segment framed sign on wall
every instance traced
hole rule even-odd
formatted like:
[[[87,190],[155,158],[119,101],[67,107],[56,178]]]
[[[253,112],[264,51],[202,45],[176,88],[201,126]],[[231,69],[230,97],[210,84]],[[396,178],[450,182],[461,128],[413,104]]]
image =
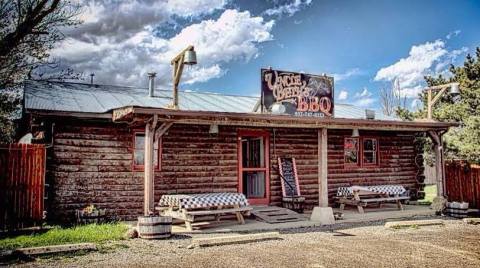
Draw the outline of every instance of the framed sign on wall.
[[[288,114],[296,116],[323,117],[332,117],[334,109],[334,81],[333,77],[322,75],[314,75],[268,69],[261,69],[262,110],[267,112]]]

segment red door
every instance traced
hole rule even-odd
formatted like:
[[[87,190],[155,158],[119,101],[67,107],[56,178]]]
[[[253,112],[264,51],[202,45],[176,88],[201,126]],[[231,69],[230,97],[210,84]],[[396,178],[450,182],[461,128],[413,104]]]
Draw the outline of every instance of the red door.
[[[269,162],[269,132],[263,131],[241,130],[238,133],[238,184],[238,191],[246,196],[250,204],[257,205],[268,205],[269,203],[270,192],[269,181],[270,177]]]

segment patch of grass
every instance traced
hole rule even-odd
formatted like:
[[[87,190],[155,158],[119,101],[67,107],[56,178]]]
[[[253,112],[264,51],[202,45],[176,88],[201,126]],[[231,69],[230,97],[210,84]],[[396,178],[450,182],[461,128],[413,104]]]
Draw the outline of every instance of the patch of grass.
[[[419,200],[419,202],[425,203],[427,204],[431,204],[433,200],[437,195],[437,189],[436,185],[426,185],[424,189],[425,193],[425,197],[423,200]]]
[[[93,224],[85,225],[69,228],[56,227],[46,232],[41,234],[23,235],[15,237],[0,239],[0,250],[10,250],[18,248],[43,246],[76,243],[87,243],[87,242],[99,244],[104,242],[124,239],[124,235],[129,226],[121,223],[109,223],[107,224]]]

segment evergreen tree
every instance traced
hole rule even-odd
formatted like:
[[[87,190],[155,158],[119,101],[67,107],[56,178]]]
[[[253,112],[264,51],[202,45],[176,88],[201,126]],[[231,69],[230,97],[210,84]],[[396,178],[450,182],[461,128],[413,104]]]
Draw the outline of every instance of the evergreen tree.
[[[468,54],[462,67],[450,66],[451,77],[447,78],[442,76],[425,78],[428,86],[434,86],[454,82],[458,82],[460,86],[460,99],[455,101],[450,94],[444,94],[433,109],[433,118],[440,121],[447,121],[461,123],[459,127],[451,129],[445,136],[447,158],[458,158],[467,160],[476,163],[480,163],[480,47],[477,47],[475,57]],[[426,109],[416,113],[416,118],[425,118],[426,113]],[[421,97],[423,101],[424,107],[426,107],[426,93],[423,93]]]

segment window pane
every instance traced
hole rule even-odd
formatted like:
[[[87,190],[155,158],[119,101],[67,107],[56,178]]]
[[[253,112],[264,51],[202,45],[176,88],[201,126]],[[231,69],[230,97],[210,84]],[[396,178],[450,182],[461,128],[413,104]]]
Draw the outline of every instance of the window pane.
[[[376,150],[376,140],[374,139],[365,139],[363,143],[364,147],[364,151],[371,151]]]
[[[358,163],[358,152],[356,151],[345,151],[345,163],[349,164],[354,163]]]
[[[345,150],[358,150],[358,139],[354,138],[346,138],[344,143]]]
[[[356,138],[345,138],[344,143],[344,160],[346,164],[357,164],[358,162],[358,139]]]
[[[254,172],[243,172],[243,181],[244,185],[243,190],[247,198],[263,198],[266,196],[266,192],[265,173],[262,171],[257,172],[253,171]]]
[[[245,137],[242,141],[242,151],[243,157],[242,161],[243,167],[249,168],[253,168],[264,167],[264,149],[263,138],[257,138]]]
[[[139,133],[135,134],[135,142],[134,147],[135,145],[134,152],[134,165],[139,166],[143,166],[144,164],[144,156],[145,150],[144,152],[145,144],[145,134],[143,133]],[[158,168],[159,158],[159,141],[157,140],[154,144],[154,166]]]
[[[137,165],[144,165],[144,150],[135,150],[134,153],[134,164]]]
[[[375,152],[371,152],[373,151],[369,152],[364,152],[364,160],[363,158],[364,163],[369,164],[375,164],[376,162],[376,156]]]
[[[144,149],[145,139],[145,135],[143,134],[136,134],[135,137],[135,149]]]

